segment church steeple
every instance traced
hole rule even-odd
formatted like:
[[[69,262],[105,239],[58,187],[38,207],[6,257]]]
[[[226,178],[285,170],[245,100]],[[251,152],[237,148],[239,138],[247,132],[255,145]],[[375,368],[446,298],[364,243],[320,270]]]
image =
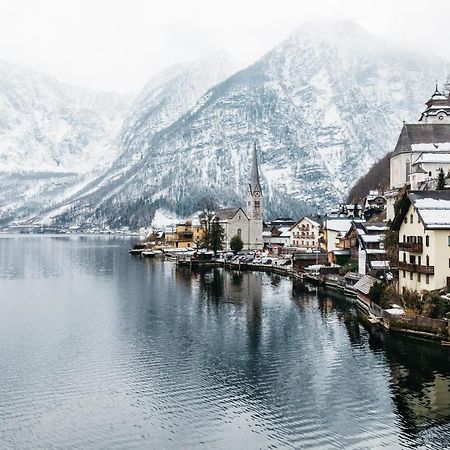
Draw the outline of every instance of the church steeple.
[[[256,142],[254,142],[253,147],[252,163],[251,170],[251,174],[249,187],[251,194],[255,193],[255,191],[259,191],[261,194],[261,187],[259,178],[259,174],[257,157]]]
[[[435,91],[431,97],[426,103],[427,108],[422,114],[418,122],[431,123],[450,123],[450,98],[445,95],[439,91],[437,83],[436,84]]]
[[[262,190],[260,182],[258,165],[257,154],[256,141],[253,145],[252,158],[250,178],[247,193],[247,214],[250,220],[255,220],[262,221],[262,207],[263,197]]]

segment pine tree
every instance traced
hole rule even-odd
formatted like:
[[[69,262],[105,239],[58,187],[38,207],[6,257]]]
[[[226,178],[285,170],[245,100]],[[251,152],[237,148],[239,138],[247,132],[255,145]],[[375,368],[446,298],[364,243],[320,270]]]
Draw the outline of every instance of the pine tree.
[[[223,249],[224,232],[222,227],[219,223],[218,217],[212,223],[210,229],[207,244],[209,249],[213,250],[214,254],[218,251]]]
[[[445,176],[442,166],[439,170],[438,174],[437,187],[436,189],[439,190],[444,190],[445,188]]]

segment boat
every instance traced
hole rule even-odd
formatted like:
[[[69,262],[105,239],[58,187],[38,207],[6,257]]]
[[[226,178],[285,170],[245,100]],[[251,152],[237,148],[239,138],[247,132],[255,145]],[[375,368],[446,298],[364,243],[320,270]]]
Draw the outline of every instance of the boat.
[[[141,254],[146,248],[145,244],[135,244],[132,249],[129,250],[129,254],[137,256],[138,255],[140,256]]]
[[[157,252],[153,250],[142,250],[141,252],[141,256],[144,257],[155,257],[157,254]]]

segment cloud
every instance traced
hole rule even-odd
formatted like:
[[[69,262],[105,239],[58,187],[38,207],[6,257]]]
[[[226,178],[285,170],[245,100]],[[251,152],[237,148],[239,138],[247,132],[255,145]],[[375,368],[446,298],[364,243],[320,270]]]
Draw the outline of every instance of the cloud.
[[[306,1],[287,0],[276,2],[272,0],[248,1],[237,0],[215,1],[198,0],[194,2],[178,0],[153,1],[135,0],[120,1],[116,0],[17,0],[0,4],[0,59],[6,60],[53,74],[62,80],[98,89],[126,92],[139,90],[147,79],[172,63],[190,60],[212,50],[222,48],[247,63],[252,62],[306,21],[325,19],[346,18],[356,21],[369,31],[395,43],[425,51],[438,53],[450,59],[448,19],[450,15],[450,3],[443,0],[426,3],[422,1],[367,1],[345,0]]]

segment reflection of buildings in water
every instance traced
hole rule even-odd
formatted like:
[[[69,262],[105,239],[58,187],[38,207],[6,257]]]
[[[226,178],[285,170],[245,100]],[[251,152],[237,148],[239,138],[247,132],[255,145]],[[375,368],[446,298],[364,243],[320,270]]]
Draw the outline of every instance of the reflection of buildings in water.
[[[370,328],[370,349],[378,353],[382,349],[387,357],[391,371],[393,396],[394,401],[407,429],[414,432],[426,425],[450,419],[450,352],[446,349],[439,347],[437,343],[423,342],[413,339],[402,337],[397,334],[391,335],[387,332]]]

